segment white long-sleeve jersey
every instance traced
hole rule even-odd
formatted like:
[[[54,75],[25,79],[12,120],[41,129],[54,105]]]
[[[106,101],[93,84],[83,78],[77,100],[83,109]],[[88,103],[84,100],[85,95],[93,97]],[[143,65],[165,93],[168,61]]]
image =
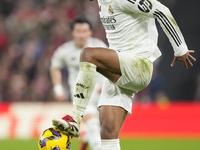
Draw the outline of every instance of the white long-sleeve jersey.
[[[110,48],[120,52],[126,51],[134,54],[143,58],[146,58],[153,62],[162,54],[157,46],[158,35],[155,23],[155,17],[159,22],[170,41],[174,50],[174,56],[181,56],[185,54],[188,50],[187,46],[180,30],[169,10],[169,9],[156,0],[98,0],[99,8],[100,18],[105,29]]]
[[[76,79],[78,75],[79,71],[79,62],[81,49],[77,47],[76,46],[74,41],[72,40],[65,43],[59,47],[57,49],[54,53],[51,60],[51,66],[58,69],[63,69],[61,68],[67,67],[69,72],[69,79],[68,77],[69,84],[71,89],[75,89],[75,85]],[[88,41],[87,47],[102,47],[107,48],[107,46],[105,43],[98,39],[90,37]],[[97,74],[97,87],[101,85],[104,79],[104,77],[98,73]],[[72,90],[71,92],[73,92]]]

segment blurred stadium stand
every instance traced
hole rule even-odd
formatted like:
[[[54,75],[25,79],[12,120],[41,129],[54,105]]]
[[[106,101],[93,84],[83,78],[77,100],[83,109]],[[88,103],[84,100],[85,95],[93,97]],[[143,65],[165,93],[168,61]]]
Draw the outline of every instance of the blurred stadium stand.
[[[69,25],[73,19],[82,14],[86,15],[93,25],[94,31],[94,36],[104,40],[105,42],[105,33],[98,17],[98,7],[96,2],[83,1],[79,0],[62,1],[58,0],[48,0],[44,1],[34,0],[25,0],[10,1],[0,1],[0,68],[1,72],[0,77],[0,101],[49,101],[53,100],[52,87],[49,77],[49,72],[50,60],[53,53],[58,46],[71,39]]]
[[[92,23],[94,31],[94,36],[101,39],[106,42],[105,33],[98,16],[98,7],[95,1],[92,2],[88,0],[46,0],[42,1],[38,0],[0,0],[0,68],[1,72],[0,77],[0,101],[51,101],[54,99],[52,89],[52,85],[49,78],[49,74],[50,58],[57,47],[66,41],[71,40],[69,25],[73,19],[80,15],[86,15]],[[200,58],[200,44],[199,46],[200,32],[199,28],[200,20],[199,11],[197,6],[200,6],[200,1],[194,0],[192,2],[185,0],[159,0],[170,8],[178,23],[184,35],[189,48],[196,50],[195,56],[197,60],[193,67],[187,70],[183,68],[181,63],[177,64],[174,68],[169,67],[173,57],[173,51],[166,37],[158,25],[158,29],[160,33],[159,47],[164,55],[163,55],[155,66],[159,76],[145,93],[148,99],[153,100],[157,98],[156,93],[162,93],[171,100],[186,100],[190,101],[196,98],[198,99],[198,85],[196,81],[199,73],[199,65],[198,61]]]

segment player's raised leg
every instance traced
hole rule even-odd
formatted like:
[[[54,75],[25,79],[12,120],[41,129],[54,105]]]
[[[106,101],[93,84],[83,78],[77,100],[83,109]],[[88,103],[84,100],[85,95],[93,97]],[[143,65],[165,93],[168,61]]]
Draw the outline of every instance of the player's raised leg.
[[[95,78],[96,70],[109,79],[110,81],[115,82],[120,78],[121,74],[119,62],[119,59],[116,51],[110,49],[102,48],[84,48],[81,53],[80,60],[80,71],[77,78],[76,85],[75,94],[74,92],[73,108],[71,114],[66,116],[61,119],[54,118],[53,121],[53,125],[60,129],[61,130],[63,130],[67,132],[73,136],[78,137],[80,133],[79,132],[80,123],[84,113],[86,107],[88,103],[94,88],[95,82]]]
[[[119,138],[118,136],[127,114],[127,111],[121,107],[111,106],[107,106],[105,105],[100,107],[99,111],[101,130],[101,138],[102,150],[120,150]]]

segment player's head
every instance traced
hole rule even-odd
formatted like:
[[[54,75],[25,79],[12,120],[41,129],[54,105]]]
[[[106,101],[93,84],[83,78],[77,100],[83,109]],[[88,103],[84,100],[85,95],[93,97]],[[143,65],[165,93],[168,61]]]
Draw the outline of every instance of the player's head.
[[[91,24],[86,18],[82,17],[75,19],[72,23],[71,25],[72,35],[76,45],[81,48],[82,48],[87,45],[88,39],[92,34],[92,28]]]

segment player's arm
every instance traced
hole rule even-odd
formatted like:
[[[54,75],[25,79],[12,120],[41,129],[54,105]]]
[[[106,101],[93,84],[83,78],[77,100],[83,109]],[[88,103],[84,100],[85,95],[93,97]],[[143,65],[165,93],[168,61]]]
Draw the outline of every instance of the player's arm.
[[[51,79],[53,86],[53,88],[55,95],[56,100],[61,101],[65,100],[65,96],[64,91],[62,84],[62,77],[61,70],[64,66],[64,64],[62,60],[63,60],[63,54],[62,56],[59,52],[59,48],[54,54],[51,61],[51,65],[50,69]]]
[[[55,94],[56,100],[61,101],[63,101],[65,99],[64,92],[62,85],[62,77],[60,69],[53,67],[51,67],[50,70],[51,78],[53,85],[53,89]]]
[[[123,10],[130,11],[133,13],[137,13],[144,16],[152,18],[156,18],[160,24],[163,30],[167,36],[174,50],[174,60],[171,65],[172,66],[174,66],[177,60],[178,60],[182,61],[186,69],[187,68],[188,68],[187,64],[189,64],[191,66],[193,65],[190,60],[190,59],[194,61],[195,61],[195,58],[190,55],[190,53],[194,53],[194,51],[189,51],[186,44],[183,36],[176,22],[169,9],[165,6],[156,0],[119,0],[120,3]]]

